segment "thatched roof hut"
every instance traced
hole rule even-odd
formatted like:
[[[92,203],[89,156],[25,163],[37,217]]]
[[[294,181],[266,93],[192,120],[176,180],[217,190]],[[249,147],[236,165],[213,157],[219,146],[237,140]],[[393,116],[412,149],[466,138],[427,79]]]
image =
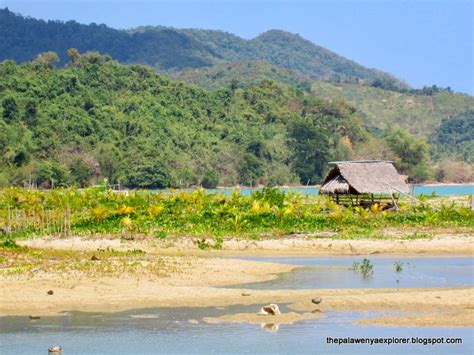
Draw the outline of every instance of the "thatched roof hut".
[[[359,195],[364,195],[373,202],[375,195],[379,195],[379,199],[384,195],[389,195],[393,201],[393,195],[401,193],[408,193],[409,189],[402,176],[399,175],[392,163],[387,161],[344,161],[342,162],[332,162],[336,165],[328,174],[324,181],[320,190],[320,194],[336,196],[339,203],[339,195],[343,195],[356,196],[356,203],[359,204],[359,199],[364,199]]]

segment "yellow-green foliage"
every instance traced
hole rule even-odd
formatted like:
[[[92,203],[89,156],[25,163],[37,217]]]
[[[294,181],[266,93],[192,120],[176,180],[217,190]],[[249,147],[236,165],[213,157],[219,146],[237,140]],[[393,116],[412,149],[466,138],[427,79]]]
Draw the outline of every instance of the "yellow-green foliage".
[[[464,227],[472,228],[474,224],[474,213],[467,207],[439,204],[435,209],[427,205],[413,205],[401,202],[399,212],[382,211],[381,206],[347,208],[336,204],[325,197],[311,197],[289,192],[285,194],[277,189],[264,189],[246,197],[235,190],[230,195],[207,193],[201,189],[192,192],[176,191],[165,193],[138,190],[125,194],[99,188],[91,188],[82,190],[62,189],[41,191],[18,188],[0,189],[0,226],[11,227],[13,237],[41,235],[114,234],[133,238],[135,234],[157,235],[161,236],[174,235],[252,235],[256,233],[270,232],[279,234],[327,230],[340,231],[347,236],[355,234],[376,235],[371,232],[379,228],[407,226]]]

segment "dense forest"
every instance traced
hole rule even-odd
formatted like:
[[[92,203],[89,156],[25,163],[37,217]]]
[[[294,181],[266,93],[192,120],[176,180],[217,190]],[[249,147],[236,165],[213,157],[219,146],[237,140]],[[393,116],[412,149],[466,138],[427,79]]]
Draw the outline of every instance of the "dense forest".
[[[387,127],[392,127],[404,129],[430,143],[430,154],[434,161],[453,160],[462,161],[471,163],[474,155],[474,135],[472,131],[474,124],[474,97],[464,94],[451,92],[449,88],[445,89],[433,86],[417,90],[401,91],[386,90],[382,88],[352,83],[348,81],[313,81],[310,77],[301,75],[293,71],[277,67],[264,62],[245,62],[229,65],[223,64],[208,68],[190,69],[175,73],[173,77],[182,80],[213,90],[227,86],[242,87],[254,84],[267,78],[299,88],[315,96],[323,98],[328,101],[343,100],[356,108],[364,126],[375,135],[383,135]]]
[[[44,187],[74,185],[85,186],[104,180],[134,188],[149,188],[230,185],[251,185],[312,184],[320,182],[331,160],[352,159],[389,159],[395,161],[398,169],[413,181],[437,180],[462,182],[472,180],[474,148],[474,97],[434,86],[416,90],[385,73],[363,67],[291,33],[271,30],[249,41],[222,31],[145,27],[124,31],[97,24],[83,25],[75,22],[45,21],[26,18],[4,9],[0,11],[0,61],[0,94],[0,185],[36,184]]]
[[[66,50],[72,46],[82,52],[93,51],[111,55],[115,59],[123,63],[131,63],[146,64],[166,73],[189,68],[209,67],[221,63],[232,63],[261,60],[280,67],[290,69],[314,79],[330,78],[385,85],[395,89],[408,88],[406,84],[386,73],[373,69],[369,69],[334,53],[307,40],[298,35],[278,30],[268,31],[253,39],[247,40],[226,32],[211,30],[179,29],[157,26],[142,27],[126,31],[113,29],[103,25],[92,24],[85,25],[72,21],[45,21],[22,17],[4,8],[0,13],[0,60],[12,59],[18,62],[31,61],[39,52],[54,51],[60,55],[60,64],[67,63]]]
[[[72,185],[85,186],[106,177],[110,183],[120,183],[130,187],[159,188],[169,186],[179,187],[197,185],[212,187],[217,185],[256,184],[316,183],[320,181],[330,160],[356,158],[389,158],[398,160],[402,169],[414,178],[425,179],[427,171],[420,171],[420,163],[427,162],[427,147],[405,131],[397,130],[389,132],[382,138],[375,137],[365,130],[355,109],[341,100],[329,102],[289,85],[267,80],[242,88],[230,86],[212,92],[159,75],[150,67],[135,65],[126,66],[98,53],[80,54],[76,49],[69,49],[69,63],[63,68],[53,68],[58,57],[52,52],[39,54],[33,62],[21,65],[9,60],[0,64],[0,123],[1,185],[20,184],[29,181],[44,186]]]

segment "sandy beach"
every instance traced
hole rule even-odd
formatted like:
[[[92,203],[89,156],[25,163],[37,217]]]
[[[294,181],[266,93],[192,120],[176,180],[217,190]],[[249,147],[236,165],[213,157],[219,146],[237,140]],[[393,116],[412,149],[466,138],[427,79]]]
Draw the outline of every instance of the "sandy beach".
[[[472,255],[474,237],[456,235],[438,239],[401,241],[355,240],[351,241],[326,239],[317,241],[299,238],[259,241],[253,248],[247,247],[254,242],[232,241],[225,242],[226,249],[218,251],[204,251],[191,247],[192,241],[186,242],[189,248],[183,248],[184,240],[176,246],[166,248],[162,245],[142,241],[124,242],[102,239],[38,239],[21,242],[31,248],[27,256],[19,257],[14,262],[37,265],[24,272],[7,272],[15,268],[4,267],[0,275],[1,285],[0,315],[52,315],[62,312],[75,310],[87,312],[111,312],[152,307],[214,307],[240,304],[255,305],[256,314],[261,305],[271,303],[288,304],[292,312],[272,320],[278,323],[292,323],[299,320],[324,316],[324,312],[330,310],[344,311],[348,310],[390,312],[400,311],[404,314],[396,317],[390,315],[361,320],[361,322],[380,325],[445,326],[474,326],[474,287],[402,289],[337,289],[307,290],[247,290],[224,286],[274,279],[281,273],[290,272],[295,266],[234,259],[226,256],[251,255],[313,255],[328,254],[328,249],[335,254],[345,255],[357,253],[400,253],[430,255]],[[268,322],[255,314],[225,315],[220,319],[206,319],[211,322]],[[323,302],[318,305],[310,303],[313,297],[323,297]],[[99,259],[91,262],[92,257]]]

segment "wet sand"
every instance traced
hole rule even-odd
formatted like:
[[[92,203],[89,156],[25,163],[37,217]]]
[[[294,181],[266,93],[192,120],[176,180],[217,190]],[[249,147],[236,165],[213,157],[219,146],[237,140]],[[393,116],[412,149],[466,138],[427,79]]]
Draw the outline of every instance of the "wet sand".
[[[315,311],[324,312],[328,310],[347,311],[397,311],[414,313],[398,317],[390,317],[366,320],[369,324],[399,325],[474,326],[474,287],[427,289],[384,289],[280,290],[272,291],[217,288],[202,286],[170,286],[160,283],[143,280],[125,279],[103,279],[61,280],[9,280],[1,292],[2,304],[0,308],[0,315],[53,315],[65,311],[77,310],[87,312],[116,312],[132,309],[162,307],[216,307],[240,304],[249,305],[256,304],[255,313],[257,313],[261,305],[272,303],[290,303],[288,307],[299,314],[291,322],[308,318],[300,315]],[[262,320],[255,314],[255,317],[232,315],[219,321],[253,322]],[[311,298],[322,297],[323,302],[318,305],[311,304]],[[46,293],[50,289],[54,291],[53,296]],[[449,315],[443,316],[446,311]]]
[[[304,313],[289,312],[276,315],[261,315],[253,313],[241,313],[225,315],[220,317],[206,317],[202,320],[207,323],[240,323],[261,324],[265,325],[286,324],[293,324],[296,322],[309,319],[319,318],[323,318],[326,316],[322,313],[314,313],[308,312]]]
[[[263,241],[259,248],[250,253],[236,241],[239,248],[220,251],[202,251],[195,248],[171,250],[146,242],[130,242],[124,243],[114,240],[40,239],[27,241],[22,244],[38,248],[50,248],[83,251],[106,247],[127,250],[139,248],[148,252],[134,260],[144,260],[132,272],[114,276],[55,267],[57,261],[54,257],[47,260],[53,267],[36,272],[11,274],[0,272],[0,315],[53,315],[64,311],[111,312],[133,309],[159,307],[199,307],[226,306],[239,304],[256,305],[255,314],[261,306],[269,303],[288,304],[292,312],[281,317],[281,324],[321,316],[327,310],[346,311],[401,311],[404,315],[362,320],[364,323],[386,325],[435,326],[474,326],[474,287],[462,287],[418,289],[348,289],[296,290],[253,290],[221,288],[230,285],[274,279],[278,274],[291,271],[295,266],[216,257],[234,255],[328,255],[317,246],[304,248],[308,240],[303,238]],[[462,255],[472,255],[473,236],[455,236],[432,240],[413,240],[402,248],[391,250],[392,253],[416,253],[448,255],[448,249],[460,250]],[[347,247],[347,242],[362,253],[380,253],[389,248],[385,241],[371,240],[346,241],[342,240],[331,240],[331,249],[337,254],[354,254],[354,250]],[[207,321],[260,323],[262,316],[252,314],[226,315],[227,316]],[[316,305],[310,302],[313,297],[322,297],[323,303]],[[160,258],[159,269],[150,267],[152,260]],[[100,266],[105,260],[93,264]],[[393,246],[399,245],[393,239]],[[53,295],[46,294],[53,289]]]

